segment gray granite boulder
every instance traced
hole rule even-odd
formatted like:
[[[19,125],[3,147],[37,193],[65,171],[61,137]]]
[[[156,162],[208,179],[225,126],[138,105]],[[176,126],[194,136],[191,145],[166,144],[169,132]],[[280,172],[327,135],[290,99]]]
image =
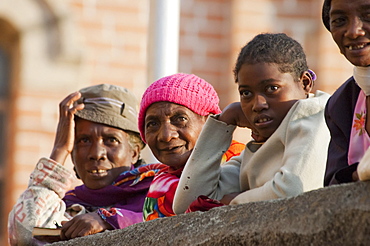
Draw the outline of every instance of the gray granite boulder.
[[[225,206],[213,209],[207,212],[198,212],[136,224],[124,229],[111,231],[51,244],[55,246],[67,246],[77,245],[82,246],[147,245],[271,245],[370,245],[370,182],[359,182],[334,186],[309,192],[293,198],[251,203],[234,206]]]

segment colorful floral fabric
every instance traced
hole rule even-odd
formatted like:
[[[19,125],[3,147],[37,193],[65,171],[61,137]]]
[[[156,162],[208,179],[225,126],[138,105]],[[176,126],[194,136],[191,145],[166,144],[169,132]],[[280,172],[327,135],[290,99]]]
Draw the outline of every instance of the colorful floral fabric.
[[[224,163],[228,161],[234,156],[239,156],[242,151],[244,150],[246,145],[237,141],[234,140],[233,139],[229,148],[225,153],[222,158],[222,159],[221,163]]]
[[[348,161],[349,165],[359,162],[363,156],[370,145],[370,138],[365,128],[366,118],[367,113],[366,106],[366,95],[362,90],[359,94],[356,105],[354,110],[353,121],[350,138],[349,148],[348,155]]]
[[[172,208],[173,201],[177,186],[178,186],[179,180],[183,170],[183,168],[176,170],[172,170],[170,166],[159,171],[154,178],[150,186],[149,191],[146,198],[144,203],[143,212],[144,220],[147,221],[162,217],[167,217],[175,215]],[[236,141],[233,141],[228,150],[222,157],[223,160],[227,161],[234,156],[238,156],[245,149],[245,144],[240,143]]]
[[[118,177],[112,185],[96,190],[89,189],[85,185],[77,186],[74,190],[67,192],[63,199],[67,207],[68,208],[76,204],[82,205],[86,210],[91,212],[95,211],[107,222],[114,228],[117,229],[123,228],[135,223],[142,222],[142,209],[145,197],[153,177],[159,171],[168,166],[161,164],[147,164],[123,173]]]

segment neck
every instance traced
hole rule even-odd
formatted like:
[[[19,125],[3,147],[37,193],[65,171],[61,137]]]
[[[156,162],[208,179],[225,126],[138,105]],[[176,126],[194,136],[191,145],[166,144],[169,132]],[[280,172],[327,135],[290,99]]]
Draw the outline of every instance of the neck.
[[[362,67],[356,66],[354,67],[353,76],[356,82],[363,91],[365,92],[366,96],[369,96],[370,94],[370,67]]]

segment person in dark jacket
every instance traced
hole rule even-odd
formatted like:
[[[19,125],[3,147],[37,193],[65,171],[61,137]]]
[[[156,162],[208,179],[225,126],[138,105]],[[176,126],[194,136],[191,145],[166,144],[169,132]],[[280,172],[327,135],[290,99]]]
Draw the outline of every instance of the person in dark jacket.
[[[351,1],[343,0],[325,0],[323,5],[322,14],[323,23],[330,32],[340,51],[346,58],[350,62],[354,65],[353,76],[346,81],[330,98],[326,107],[325,116],[328,127],[331,133],[331,139],[328,151],[328,157],[324,185],[326,186],[343,183],[369,179],[370,165],[365,162],[370,158],[364,158],[370,143],[370,120],[367,116],[367,112],[370,107],[370,28],[370,0],[355,0]]]

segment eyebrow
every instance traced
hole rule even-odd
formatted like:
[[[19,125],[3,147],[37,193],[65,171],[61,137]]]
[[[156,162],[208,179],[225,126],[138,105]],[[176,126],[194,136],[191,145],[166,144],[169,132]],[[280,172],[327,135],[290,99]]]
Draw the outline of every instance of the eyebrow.
[[[365,5],[362,5],[358,8],[361,10],[366,10],[370,9],[370,4],[363,4]]]
[[[266,84],[274,82],[281,82],[281,80],[277,80],[272,78],[268,79],[266,79],[259,81],[259,83]],[[250,87],[249,85],[239,85],[239,88],[243,88]]]
[[[154,115],[149,115],[144,118],[144,122],[148,121],[149,120],[159,119],[158,118],[158,117]]]

